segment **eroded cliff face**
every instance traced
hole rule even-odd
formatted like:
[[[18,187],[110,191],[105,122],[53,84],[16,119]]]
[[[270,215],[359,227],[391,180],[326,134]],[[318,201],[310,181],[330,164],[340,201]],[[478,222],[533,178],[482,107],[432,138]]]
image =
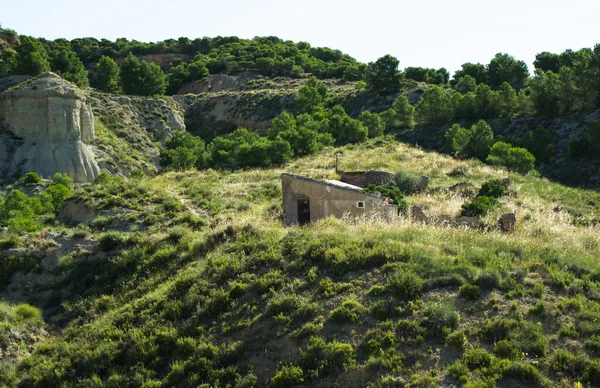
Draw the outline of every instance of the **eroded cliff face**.
[[[87,101],[86,95],[77,88],[53,73],[46,73],[17,86],[0,93],[0,124],[7,133],[3,136],[19,139],[21,144],[13,152],[5,146],[5,162],[10,164],[9,171],[15,175],[21,175],[26,172],[33,171],[44,177],[51,177],[55,172],[67,173],[77,182],[91,182],[101,172],[90,145],[94,139],[94,122],[92,110]]]

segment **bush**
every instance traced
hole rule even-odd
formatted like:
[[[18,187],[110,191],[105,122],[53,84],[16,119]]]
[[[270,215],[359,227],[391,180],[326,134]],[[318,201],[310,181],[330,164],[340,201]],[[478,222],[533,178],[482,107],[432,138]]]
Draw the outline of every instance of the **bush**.
[[[449,334],[446,338],[446,345],[461,349],[465,347],[468,342],[467,338],[464,332],[459,330],[460,331],[455,331]]]
[[[326,377],[347,370],[355,364],[356,360],[356,356],[352,345],[336,341],[328,343],[321,337],[314,336],[310,338],[308,346],[305,351],[301,351],[300,360],[300,365],[304,371],[309,372],[313,375],[320,378]]]
[[[332,322],[343,323],[354,323],[358,322],[367,311],[365,307],[357,301],[353,299],[348,299],[343,302],[341,306],[331,311],[329,318]]]
[[[500,286],[501,279],[499,274],[493,271],[487,270],[480,274],[477,278],[476,282],[480,289],[485,290],[491,290]]]
[[[126,237],[120,232],[109,232],[102,235],[99,240],[99,246],[102,251],[106,252],[111,251],[120,247],[125,243]]]
[[[14,313],[25,323],[37,326],[41,326],[43,324],[41,311],[35,307],[25,303],[22,303],[17,305],[14,309]]]
[[[535,383],[539,383],[542,379],[542,375],[533,365],[527,364],[523,362],[518,361],[512,363],[509,367],[504,373],[504,377],[509,377],[524,381]]]
[[[485,368],[489,368],[492,363],[492,356],[488,352],[483,349],[479,348],[474,348],[465,352],[463,356],[463,362],[469,369],[473,370]]]
[[[475,300],[479,298],[480,296],[480,290],[478,286],[477,285],[467,284],[468,285],[461,286],[459,289],[459,295],[464,298],[468,300]]]
[[[22,178],[22,182],[26,184],[32,184],[36,185],[41,183],[42,181],[41,177],[35,172],[27,172]]]
[[[386,290],[395,296],[407,300],[415,299],[420,296],[424,289],[425,283],[423,279],[413,272],[409,270],[398,270],[389,277],[388,277],[386,285]]]
[[[271,379],[268,385],[269,388],[284,388],[289,387],[300,384],[304,382],[303,374],[304,373],[301,367],[295,366],[282,366]]]
[[[496,142],[491,148],[488,156],[486,160],[488,164],[503,166],[507,167],[511,171],[523,174],[525,174],[533,169],[535,164],[535,157],[528,151],[524,148],[514,147],[506,142]]]
[[[508,190],[507,189],[501,180],[492,180],[484,183],[481,188],[477,196],[486,196],[492,198],[499,198],[508,194]]]
[[[401,212],[406,213],[408,206],[404,199],[404,195],[399,188],[392,184],[389,183],[383,186],[378,185],[370,184],[364,187],[364,191],[368,193],[378,193],[385,197],[392,198],[394,205],[398,206]]]
[[[497,199],[485,196],[476,197],[472,202],[466,203],[462,205],[461,215],[471,217],[479,217],[484,216],[491,210],[496,207],[500,204]]]
[[[398,171],[394,176],[393,180],[394,186],[398,187],[403,194],[408,195],[415,193],[417,190],[417,182],[419,181],[420,177],[414,174],[403,171]]]
[[[424,315],[426,318],[425,324],[431,336],[438,339],[441,336],[449,329],[455,329],[458,325],[460,320],[460,316],[451,303],[446,302],[429,303],[425,308]]]
[[[501,358],[512,360],[516,360],[522,358],[522,352],[517,349],[511,341],[504,339],[495,343],[494,346],[493,351],[495,355]]]

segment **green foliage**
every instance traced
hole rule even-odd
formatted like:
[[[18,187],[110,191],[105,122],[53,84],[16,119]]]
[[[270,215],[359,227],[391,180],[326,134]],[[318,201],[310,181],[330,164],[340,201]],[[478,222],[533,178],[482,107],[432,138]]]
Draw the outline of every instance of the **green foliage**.
[[[303,371],[301,367],[290,365],[285,365],[278,369],[278,370],[269,382],[268,387],[271,388],[285,388],[293,386],[298,385],[304,382]]]
[[[346,299],[341,306],[331,311],[329,318],[332,322],[341,323],[356,323],[360,321],[363,316],[367,311],[365,307],[357,301],[353,299]]]
[[[484,216],[491,210],[500,205],[497,199],[485,196],[480,196],[476,198],[471,202],[463,203],[461,210],[461,215],[469,217],[480,217]]]
[[[415,108],[409,103],[408,99],[405,95],[401,94],[393,101],[391,108],[381,113],[380,115],[385,122],[387,128],[413,128],[415,125],[415,121],[414,116]]]
[[[528,151],[524,148],[514,147],[506,142],[497,142],[490,149],[486,162],[492,165],[499,165],[507,167],[511,171],[524,174],[534,169],[535,157]]]
[[[422,125],[433,125],[446,123],[450,121],[454,118],[454,109],[451,95],[443,89],[435,85],[426,89],[422,97],[417,104],[415,110],[416,120]]]
[[[403,74],[398,70],[399,62],[396,58],[388,54],[375,61],[368,64],[365,80],[369,88],[376,93],[383,94],[391,94],[400,91]]]
[[[1,205],[0,212],[0,226],[4,226],[8,227],[10,231],[19,233],[22,232],[33,232],[38,230],[42,227],[38,216],[42,214],[44,210],[39,198],[35,197],[29,197],[20,190],[13,190],[5,199]]]
[[[499,198],[504,196],[508,194],[508,191],[504,184],[501,180],[491,180],[483,183],[479,191],[477,196],[485,196],[493,198]]]
[[[91,85],[102,91],[108,93],[118,93],[120,89],[120,69],[116,62],[110,57],[103,55],[100,59],[97,64],[95,76]]]
[[[420,177],[416,175],[406,171],[400,170],[394,174],[393,183],[403,194],[408,195],[417,193],[418,189],[417,184],[420,178]]]
[[[536,160],[543,162],[549,161],[554,155],[555,151],[552,143],[553,137],[549,131],[541,127],[537,127],[534,131],[529,131],[520,139],[516,139],[516,143],[517,145],[525,148],[535,156]]]
[[[388,278],[385,286],[387,291],[398,298],[406,300],[411,300],[420,296],[424,289],[425,283],[421,277],[415,273],[409,270],[398,270],[391,274]]]
[[[296,114],[311,113],[316,110],[324,108],[329,103],[328,90],[327,86],[322,82],[318,80],[315,76],[311,76],[306,82],[303,87],[300,88],[295,96],[294,106]]]
[[[464,332],[459,330],[458,331],[454,331],[447,336],[446,339],[446,344],[453,347],[461,349],[465,347],[468,342],[467,338]]]
[[[311,337],[308,345],[305,351],[301,351],[300,360],[300,366],[308,376],[321,378],[337,374],[347,370],[355,364],[356,360],[356,355],[351,344],[335,341],[328,343],[321,337]]]
[[[130,52],[122,64],[120,73],[123,90],[126,94],[148,96],[164,94],[166,86],[166,81],[164,73],[157,64],[144,61],[140,61]]]
[[[41,183],[42,181],[41,177],[36,173],[34,172],[27,172],[21,179],[23,183],[37,185]]]
[[[459,288],[459,295],[464,298],[468,300],[477,300],[480,296],[481,294],[479,286],[470,284],[466,284],[468,285],[464,285]]]
[[[364,191],[368,193],[378,193],[385,197],[391,198],[394,204],[399,207],[402,212],[406,212],[408,205],[404,199],[404,195],[400,188],[394,184],[390,183],[382,186],[370,184],[363,188]]]
[[[509,84],[514,88],[518,90],[524,86],[525,81],[528,77],[529,73],[526,63],[515,59],[511,56],[504,53],[498,53],[490,62],[487,68],[487,74],[490,86],[495,87],[500,87],[505,82]]]
[[[488,352],[480,348],[476,347],[466,351],[463,356],[463,362],[469,369],[474,370],[488,368],[491,366],[493,358]]]
[[[447,84],[449,79],[449,75],[448,71],[444,68],[437,69],[416,67],[407,67],[404,71],[406,78],[412,80],[419,82],[426,82],[432,84]]]
[[[572,139],[569,144],[569,155],[573,158],[583,158],[598,159],[600,156],[600,123],[588,123],[587,130],[580,138]]]
[[[161,151],[159,159],[161,167],[168,169],[186,170],[193,168],[204,168],[207,158],[204,141],[200,138],[192,135],[186,131],[180,131],[175,134],[165,142],[165,146]]]
[[[26,36],[20,37],[20,44],[16,47],[17,57],[16,73],[18,74],[36,76],[45,72],[50,71],[50,65],[48,55],[46,50],[40,42],[34,38]]]
[[[89,85],[88,76],[88,72],[85,68],[81,60],[77,57],[76,53],[72,51],[70,47],[63,46],[51,53],[51,69],[58,74],[64,79],[73,83],[80,87],[86,87]]]
[[[369,111],[365,111],[360,114],[358,118],[362,123],[368,130],[368,137],[372,138],[382,136],[386,127],[386,122],[382,119],[380,115],[373,113]]]
[[[427,304],[424,310],[424,316],[427,318],[424,324],[428,331],[429,335],[433,338],[443,337],[449,331],[457,328],[460,321],[460,314],[457,312],[452,303],[445,301],[440,302],[434,302]]]
[[[470,130],[461,127],[457,123],[446,131],[445,136],[447,149],[453,151],[458,157],[474,157],[483,160],[487,157],[494,138],[493,130],[483,119],[472,126]]]

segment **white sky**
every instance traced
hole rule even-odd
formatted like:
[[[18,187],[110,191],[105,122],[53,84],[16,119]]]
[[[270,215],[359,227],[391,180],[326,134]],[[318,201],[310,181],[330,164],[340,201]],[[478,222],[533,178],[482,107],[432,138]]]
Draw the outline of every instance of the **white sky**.
[[[2,0],[0,6],[0,22],[4,28],[11,28],[22,34],[49,39],[87,37],[114,39],[121,37],[149,42],[184,36],[193,39],[197,37],[234,36],[249,38],[256,36],[276,36],[288,40],[309,42],[313,46],[324,46],[340,50],[365,63],[372,61],[388,53],[398,58],[402,69],[409,66],[446,67],[452,74],[464,62],[488,63],[497,52],[505,52],[525,61],[531,70],[536,53],[547,51],[559,53],[568,48],[575,50],[585,47],[591,47],[600,42],[600,1],[510,0],[492,2],[483,0],[457,0],[453,1],[431,0],[394,1],[390,0],[305,0],[292,2],[283,0],[195,0],[131,0],[74,1],[70,0]]]

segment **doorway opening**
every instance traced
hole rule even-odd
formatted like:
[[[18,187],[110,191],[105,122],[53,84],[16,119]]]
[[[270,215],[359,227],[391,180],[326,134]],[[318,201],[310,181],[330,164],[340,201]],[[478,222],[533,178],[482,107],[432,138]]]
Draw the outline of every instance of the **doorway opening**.
[[[297,204],[298,210],[298,222],[300,225],[304,225],[310,223],[310,204],[308,199],[300,199]]]

